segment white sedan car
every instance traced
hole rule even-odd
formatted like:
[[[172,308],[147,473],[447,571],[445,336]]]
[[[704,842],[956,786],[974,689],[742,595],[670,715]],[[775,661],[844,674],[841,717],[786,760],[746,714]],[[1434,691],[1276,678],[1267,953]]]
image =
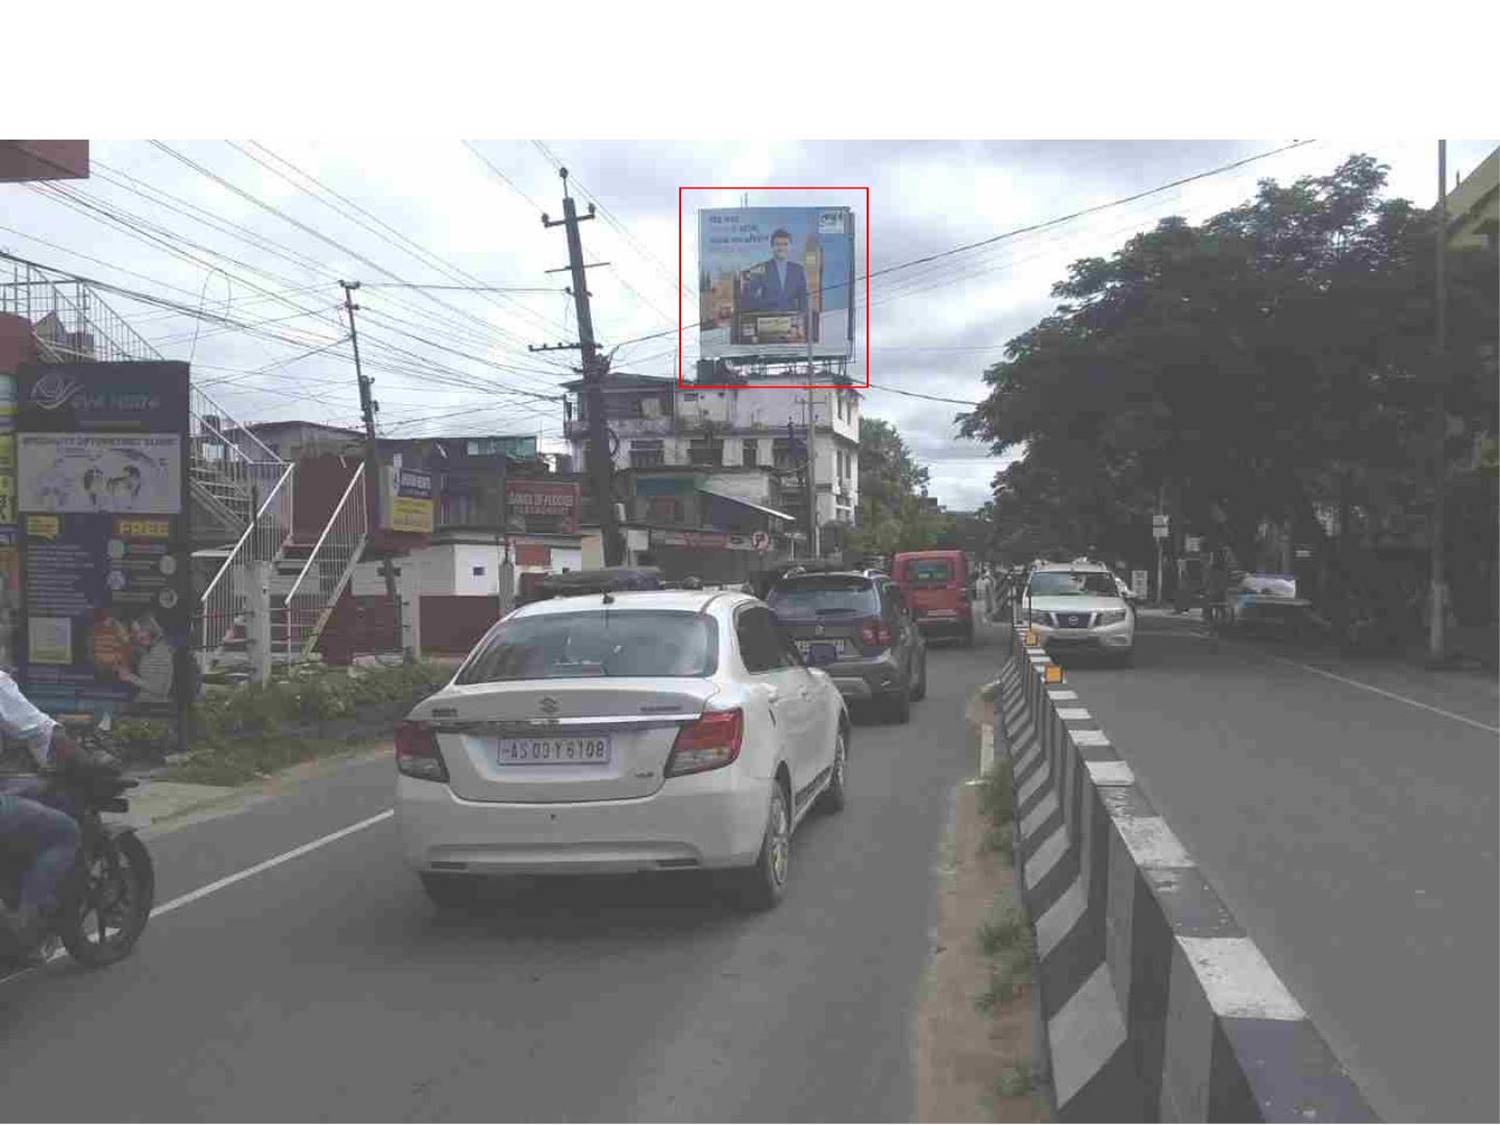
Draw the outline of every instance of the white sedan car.
[[[725,869],[749,906],[773,907],[786,891],[793,830],[816,802],[841,809],[847,784],[849,721],[841,695],[824,671],[807,667],[769,609],[756,598],[737,592],[648,591],[555,598],[518,609],[496,624],[476,646],[448,686],[417,705],[397,729],[397,817],[406,857],[435,903],[451,906],[466,899],[480,878],[517,874],[556,874],[691,869]]]
[[[1123,595],[1118,578],[1101,564],[1083,563],[1047,564],[1034,569],[1017,605],[1017,620],[1030,627],[1048,653],[1083,650],[1105,655],[1123,665],[1132,662],[1134,648],[1135,612]]]

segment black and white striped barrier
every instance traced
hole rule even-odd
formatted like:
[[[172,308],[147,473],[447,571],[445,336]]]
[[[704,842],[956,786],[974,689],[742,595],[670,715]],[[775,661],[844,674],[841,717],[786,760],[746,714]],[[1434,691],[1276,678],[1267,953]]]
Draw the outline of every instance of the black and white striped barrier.
[[[1041,649],[1025,647],[1025,628],[1017,628],[1001,681],[998,710],[1004,745],[996,750],[1011,761],[1024,903],[1036,932],[1040,995],[1058,1118],[1065,1121],[1368,1121],[1378,1120],[1312,1023],[1135,783],[1133,772]]]

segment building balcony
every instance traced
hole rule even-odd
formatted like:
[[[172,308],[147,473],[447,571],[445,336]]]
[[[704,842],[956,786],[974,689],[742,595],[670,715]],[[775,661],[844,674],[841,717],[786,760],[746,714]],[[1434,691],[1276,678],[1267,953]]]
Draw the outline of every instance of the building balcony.
[[[674,420],[671,416],[651,418],[639,416],[607,418],[607,428],[623,441],[633,437],[671,435],[674,431]],[[588,436],[589,424],[586,419],[575,418],[565,421],[564,436],[571,440],[585,440]]]

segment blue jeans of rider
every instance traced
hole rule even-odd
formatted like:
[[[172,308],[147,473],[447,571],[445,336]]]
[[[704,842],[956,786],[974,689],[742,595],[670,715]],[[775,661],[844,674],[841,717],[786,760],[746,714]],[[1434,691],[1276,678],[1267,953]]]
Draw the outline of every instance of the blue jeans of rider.
[[[77,822],[65,813],[26,797],[0,791],[0,846],[21,851],[31,857],[31,863],[22,880],[18,908],[24,912],[35,910],[45,914],[55,910],[62,886],[72,867],[78,852],[80,834]]]

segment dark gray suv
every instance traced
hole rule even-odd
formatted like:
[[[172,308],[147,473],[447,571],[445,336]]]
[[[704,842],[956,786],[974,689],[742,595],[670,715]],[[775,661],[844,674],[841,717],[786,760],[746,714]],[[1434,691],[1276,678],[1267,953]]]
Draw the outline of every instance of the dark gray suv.
[[[910,703],[926,695],[926,646],[899,588],[887,576],[853,571],[796,574],[776,581],[765,598],[809,664],[825,669],[847,701],[877,705],[891,721],[904,723],[910,718]]]

